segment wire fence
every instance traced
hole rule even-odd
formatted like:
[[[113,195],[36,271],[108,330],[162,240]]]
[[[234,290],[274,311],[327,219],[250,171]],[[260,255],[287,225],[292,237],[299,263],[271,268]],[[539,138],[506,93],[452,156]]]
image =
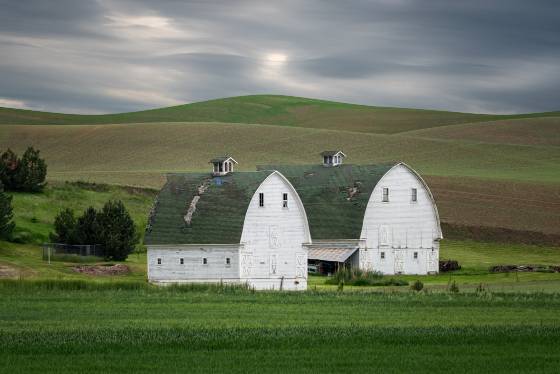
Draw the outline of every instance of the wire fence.
[[[104,253],[103,246],[97,244],[91,245],[70,245],[62,243],[44,243],[42,246],[42,254],[43,260],[48,261],[57,256],[64,255],[72,255],[85,257],[90,256],[103,257]]]

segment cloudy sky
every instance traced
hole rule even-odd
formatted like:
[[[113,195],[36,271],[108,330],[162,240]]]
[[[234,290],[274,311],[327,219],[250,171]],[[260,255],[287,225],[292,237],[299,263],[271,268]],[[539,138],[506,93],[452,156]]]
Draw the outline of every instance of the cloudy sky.
[[[444,109],[461,111],[503,113],[560,110],[560,1],[524,0],[415,1],[409,0],[348,1],[306,0],[189,1],[105,0],[0,0],[0,106],[80,113],[102,113],[138,110],[230,96],[267,93],[292,95],[374,105]]]

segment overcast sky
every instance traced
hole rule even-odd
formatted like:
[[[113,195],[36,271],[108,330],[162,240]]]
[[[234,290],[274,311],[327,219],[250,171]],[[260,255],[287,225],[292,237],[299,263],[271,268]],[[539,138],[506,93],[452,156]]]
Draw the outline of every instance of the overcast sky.
[[[354,1],[322,0],[172,1],[0,0],[0,106],[80,113],[99,113],[131,111],[231,96],[270,93],[319,98],[373,105],[442,109],[473,112],[511,113],[560,110],[560,1],[524,0],[412,1],[404,0]]]

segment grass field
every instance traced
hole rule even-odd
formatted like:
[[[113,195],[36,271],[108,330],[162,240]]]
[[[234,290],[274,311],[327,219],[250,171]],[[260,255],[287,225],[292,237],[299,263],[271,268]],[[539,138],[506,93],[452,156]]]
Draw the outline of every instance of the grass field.
[[[16,227],[15,235],[29,243],[39,244],[49,241],[49,233],[53,231],[53,221],[58,212],[66,208],[73,209],[76,217],[80,216],[89,205],[99,209],[109,200],[122,200],[136,225],[137,231],[143,236],[149,210],[156,195],[156,191],[148,189],[131,188],[98,184],[70,183],[54,183],[47,186],[43,193],[34,194],[24,193],[11,193]]]
[[[560,336],[560,297],[541,294],[437,294],[336,292],[276,293],[253,293],[245,291],[184,290],[180,288],[157,290],[150,289],[126,290],[119,286],[75,291],[63,284],[46,291],[42,286],[0,282],[0,358],[10,373],[31,372],[185,372],[339,372],[343,371],[430,372],[554,372],[560,363],[558,340]]]

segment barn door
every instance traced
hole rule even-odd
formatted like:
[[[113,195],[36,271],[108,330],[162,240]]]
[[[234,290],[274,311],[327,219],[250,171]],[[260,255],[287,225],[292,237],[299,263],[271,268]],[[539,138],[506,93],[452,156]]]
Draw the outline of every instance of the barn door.
[[[296,253],[296,277],[299,278],[306,278],[307,268],[307,257],[305,253]]]
[[[395,274],[405,273],[404,272],[404,251],[402,250],[395,250],[394,255],[394,270]]]
[[[241,267],[242,277],[247,277],[249,276],[251,272],[252,262],[252,255],[250,254],[242,254],[241,257]]]
[[[438,272],[439,268],[439,263],[437,253],[436,251],[432,249],[429,253],[428,260],[428,272]]]

